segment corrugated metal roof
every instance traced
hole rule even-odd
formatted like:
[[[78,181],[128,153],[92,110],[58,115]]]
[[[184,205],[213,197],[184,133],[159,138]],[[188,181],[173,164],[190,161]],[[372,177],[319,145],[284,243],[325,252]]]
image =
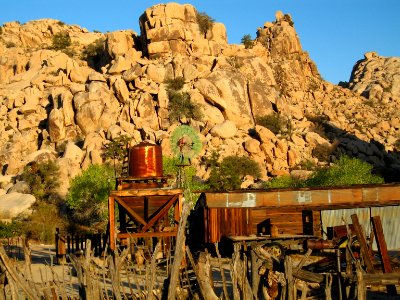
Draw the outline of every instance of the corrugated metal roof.
[[[388,250],[400,250],[400,206],[386,206],[384,207],[358,208],[350,209],[342,209],[321,211],[321,218],[324,235],[326,236],[327,227],[349,224],[352,224],[351,215],[353,214],[357,214],[357,216],[366,236],[369,237],[372,229],[370,219],[374,216],[380,216],[381,221]],[[375,242],[374,243],[374,250],[377,249]]]

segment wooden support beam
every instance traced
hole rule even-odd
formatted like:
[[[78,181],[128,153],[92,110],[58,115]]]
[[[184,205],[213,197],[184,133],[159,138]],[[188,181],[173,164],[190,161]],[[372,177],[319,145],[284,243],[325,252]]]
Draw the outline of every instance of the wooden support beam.
[[[375,216],[371,218],[378,248],[378,250],[381,260],[383,271],[385,273],[392,273],[392,270],[390,262],[390,258],[388,254],[387,247],[387,246],[384,235],[381,221],[380,216]],[[387,292],[391,295],[397,295],[396,285],[387,285]]]
[[[121,205],[128,213],[131,217],[140,223],[144,226],[148,225],[147,224],[147,222],[138,214],[134,211],[125,203],[123,199],[119,197],[115,197],[115,199],[119,205]]]
[[[183,193],[182,189],[170,189],[158,188],[156,189],[131,189],[116,191],[112,191],[110,192],[110,196],[117,197],[134,197],[153,196],[164,196],[169,195],[182,194]]]
[[[368,250],[367,244],[363,230],[359,222],[358,218],[356,214],[352,214],[354,215],[351,215],[352,223],[354,227],[355,233],[360,244],[361,250],[361,254],[364,260],[366,268],[366,271],[370,273],[374,273],[373,263],[372,262],[372,258],[369,248]]]
[[[150,220],[148,222],[141,230],[141,232],[145,232],[152,226],[161,218],[167,213],[171,206],[175,203],[178,198],[178,195],[175,195],[170,199],[161,207],[157,211],[154,216],[152,216]]]
[[[132,238],[147,237],[172,237],[177,235],[177,231],[164,231],[162,232],[148,232],[130,233],[118,233],[117,236],[119,238],[127,238],[134,237]]]

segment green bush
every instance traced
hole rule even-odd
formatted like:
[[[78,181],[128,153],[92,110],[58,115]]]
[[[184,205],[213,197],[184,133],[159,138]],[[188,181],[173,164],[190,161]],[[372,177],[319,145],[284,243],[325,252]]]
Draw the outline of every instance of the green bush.
[[[115,188],[115,184],[113,170],[110,166],[104,165],[91,165],[87,170],[83,171],[81,175],[74,177],[71,181],[70,187],[66,199],[66,204],[70,210],[72,219],[78,223],[85,226],[91,226],[95,224],[104,223],[104,227],[107,219],[108,207],[107,207],[109,191]]]
[[[57,190],[60,185],[59,179],[60,175],[59,168],[54,161],[49,161],[38,163],[34,162],[24,167],[22,174],[20,176],[21,179],[26,182],[30,186],[31,192],[36,198],[38,200],[48,201],[51,195],[56,194]]]
[[[268,189],[287,188],[298,188],[303,186],[305,184],[301,180],[293,177],[289,175],[285,175],[283,176],[275,177],[265,183],[264,187]]]
[[[251,39],[251,35],[249,34],[247,34],[242,37],[241,42],[245,47],[247,49],[249,49],[253,47],[253,40]]]
[[[351,158],[347,156],[341,156],[337,162],[332,166],[328,168],[318,169],[310,178],[305,181],[305,185],[309,187],[318,187],[341,186],[346,186],[364,184],[375,184],[384,183],[383,178],[372,173],[373,169],[373,166],[357,158]]]
[[[216,191],[231,190],[240,189],[242,181],[245,175],[250,175],[256,178],[260,177],[261,174],[259,165],[254,161],[247,157],[227,156],[219,163],[215,162],[215,157],[214,159],[215,167],[211,167],[211,171],[208,183],[211,189]]]
[[[342,156],[332,167],[317,169],[310,178],[303,180],[298,179],[287,176],[276,177],[265,183],[265,188],[288,188],[311,187],[331,187],[346,186],[368,184],[379,184],[384,183],[384,179],[381,177],[372,173],[373,169],[371,165],[356,158],[351,158],[347,156]]]
[[[197,22],[199,26],[200,32],[204,34],[205,37],[207,33],[211,28],[212,28],[215,21],[215,20],[208,15],[204,12],[197,12],[196,16]]]
[[[178,92],[170,92],[169,95],[169,102],[168,106],[169,112],[169,118],[171,122],[177,121],[182,117],[191,118],[195,120],[199,120],[203,117],[199,106],[192,102],[189,94],[185,92],[184,93]]]
[[[57,50],[63,50],[70,46],[71,44],[71,39],[67,32],[61,32],[54,34],[52,40],[52,49]]]

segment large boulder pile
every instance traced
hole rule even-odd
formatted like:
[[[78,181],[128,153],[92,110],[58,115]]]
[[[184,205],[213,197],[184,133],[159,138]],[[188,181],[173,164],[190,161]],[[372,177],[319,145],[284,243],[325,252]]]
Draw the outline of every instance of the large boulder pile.
[[[400,122],[399,115],[394,115],[394,103],[399,102],[399,58],[382,58],[368,54],[365,61],[359,62],[347,87],[333,85],[321,78],[315,64],[302,48],[290,16],[277,11],[275,21],[266,23],[258,29],[252,48],[228,44],[224,24],[215,23],[204,33],[197,21],[198,14],[194,6],[170,3],[149,7],[140,18],[141,35],[129,30],[104,34],[90,32],[77,26],[66,25],[54,20],[37,20],[25,24],[7,23],[0,28],[0,164],[3,175],[17,175],[28,162],[46,159],[56,160],[62,171],[62,193],[66,193],[69,179],[91,164],[103,163],[104,145],[122,134],[132,138],[132,145],[147,139],[162,145],[164,154],[169,154],[169,135],[178,124],[189,124],[197,130],[204,146],[199,158],[193,160],[200,178],[207,179],[210,169],[201,162],[215,150],[223,157],[230,155],[249,156],[261,165],[262,179],[289,173],[302,168],[303,163],[326,164],[339,152],[362,158],[382,170],[386,168],[400,169],[398,154]],[[184,83],[181,92],[190,96],[190,100],[203,114],[196,119],[183,115],[177,121],[170,118],[170,89],[166,81],[183,77]],[[51,49],[52,37],[59,31],[67,32],[73,41],[72,52]],[[274,113],[279,114],[285,125],[285,130],[275,133],[260,124],[259,119]],[[101,39],[101,57],[83,60],[79,54]],[[368,102],[372,98],[380,104],[373,106]]]

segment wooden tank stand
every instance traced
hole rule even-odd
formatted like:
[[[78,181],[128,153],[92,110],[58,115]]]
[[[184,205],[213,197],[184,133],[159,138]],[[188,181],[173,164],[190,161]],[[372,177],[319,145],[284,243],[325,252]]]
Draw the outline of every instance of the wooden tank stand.
[[[130,238],[150,238],[171,237],[176,236],[182,208],[183,192],[181,189],[160,188],[150,188],[145,189],[129,189],[112,191],[109,196],[108,206],[109,212],[109,246],[112,251],[116,250],[117,240],[122,240]],[[168,212],[173,207],[174,213],[174,225],[162,227],[162,220],[168,219]],[[115,216],[115,205],[118,205],[119,219],[119,228],[117,228],[117,224]]]

